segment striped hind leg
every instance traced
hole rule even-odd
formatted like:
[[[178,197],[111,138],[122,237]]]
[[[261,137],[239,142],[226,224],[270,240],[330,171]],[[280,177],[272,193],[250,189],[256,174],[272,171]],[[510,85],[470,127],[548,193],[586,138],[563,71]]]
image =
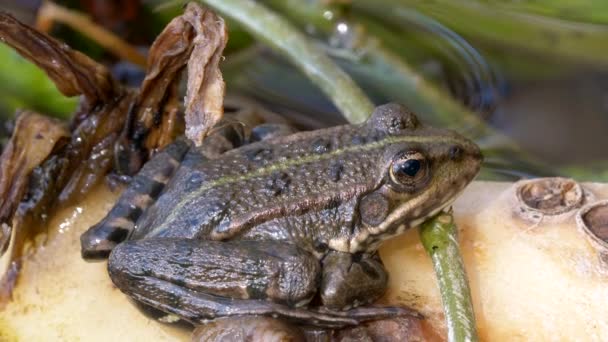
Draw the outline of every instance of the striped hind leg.
[[[124,191],[110,212],[98,223],[81,235],[81,254],[84,259],[97,259],[106,258],[114,247],[125,239],[133,229],[136,222],[141,215],[158,197],[174,173],[179,167],[181,161],[190,147],[185,140],[178,139],[156,155],[146,163]]]

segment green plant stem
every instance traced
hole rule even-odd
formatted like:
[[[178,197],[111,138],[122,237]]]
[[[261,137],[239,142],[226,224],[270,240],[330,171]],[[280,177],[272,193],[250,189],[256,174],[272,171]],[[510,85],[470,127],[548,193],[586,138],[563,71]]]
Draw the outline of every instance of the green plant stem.
[[[60,93],[54,84],[40,68],[20,56],[6,45],[0,43],[0,95],[0,106],[11,112],[18,108],[30,109],[42,113],[62,118],[68,118],[76,107],[78,98],[69,98]]]
[[[305,36],[286,20],[259,3],[249,0],[198,0],[219,12],[223,15],[236,21],[256,38],[267,44],[284,55],[301,70],[328,96],[350,123],[361,123],[373,112],[374,105],[353,80],[328,57],[321,48],[308,40]]]
[[[457,235],[457,228],[451,213],[441,213],[423,224],[420,229],[421,241],[426,251],[431,257],[439,285],[447,326],[448,341],[452,342],[469,341],[478,341],[474,314],[469,287],[462,259],[459,250]]]
[[[351,30],[355,30],[356,50],[365,52],[359,62],[368,67],[372,74],[365,74],[366,78],[380,77],[381,79],[374,83],[379,85],[388,80],[389,87],[382,87],[382,92],[397,100],[403,101],[416,112],[432,116],[435,122],[443,126],[457,126],[475,131],[475,136],[481,136],[495,133],[488,131],[487,125],[474,114],[455,101],[449,96],[427,81],[399,56],[388,49],[383,42],[390,34],[386,32],[383,36],[377,36],[365,30],[358,30],[354,27],[357,23],[349,23]],[[301,26],[312,25],[326,36],[330,36],[333,32],[336,20],[340,18],[340,6],[326,6],[321,1],[266,0],[269,6],[287,16]],[[328,11],[333,13],[333,21],[324,18],[322,14]],[[357,73],[366,72],[355,66]],[[356,18],[354,22],[359,21],[365,18]],[[367,4],[372,7],[376,5]]]
[[[512,140],[485,123],[480,118],[430,82],[426,80],[398,54],[386,46],[385,41],[393,36],[391,32],[365,29],[356,30],[357,20],[363,24],[372,23],[365,16],[360,15],[348,24],[355,30],[356,50],[365,52],[358,62],[348,64],[353,73],[371,82],[387,97],[406,104],[416,112],[431,117],[435,124],[457,130],[476,140],[484,151],[499,147],[508,154],[513,162],[530,170],[530,174],[553,175],[553,171],[522,150]],[[264,0],[267,4],[302,26],[313,25],[317,31],[328,37],[332,34],[337,21],[342,20],[340,16],[343,8],[337,5],[329,6],[320,1],[276,0]],[[354,1],[363,9],[377,14],[379,5],[375,2]],[[392,13],[387,15],[398,21],[405,21],[409,19],[397,10],[403,9],[399,6],[393,7],[387,5],[383,8],[392,8]],[[329,12],[333,13],[330,21],[323,14]],[[380,0],[385,3],[392,0]]]

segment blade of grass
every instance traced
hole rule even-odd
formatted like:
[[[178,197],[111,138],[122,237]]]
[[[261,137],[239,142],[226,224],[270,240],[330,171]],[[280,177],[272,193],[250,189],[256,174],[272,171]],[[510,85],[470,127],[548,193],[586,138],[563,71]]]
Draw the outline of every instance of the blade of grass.
[[[322,49],[307,39],[305,35],[282,17],[276,14],[261,4],[250,0],[198,0],[229,18],[236,21],[258,39],[284,55],[311,79],[331,100],[347,119],[350,123],[361,123],[373,112],[374,105],[353,80],[326,55]]]
[[[448,341],[452,342],[459,341],[478,341],[474,314],[471,297],[463,262],[459,250],[457,235],[457,228],[451,213],[441,213],[423,224],[420,229],[420,237],[426,252],[431,257],[437,278],[446,320]]]
[[[54,84],[47,76],[44,72],[35,65],[21,57],[9,47],[0,43],[0,88],[0,103],[9,110],[13,111],[18,108],[30,109],[39,112],[63,118],[68,118],[75,109],[77,104],[78,98],[67,98],[59,92]]]
[[[354,72],[361,73],[366,78],[379,79],[373,83],[379,86],[385,94],[396,100],[402,101],[415,111],[424,115],[430,115],[435,123],[445,126],[471,130],[466,133],[481,136],[488,134],[486,125],[478,117],[427,81],[399,56],[387,48],[384,42],[388,34],[377,36],[365,29],[358,30],[354,27],[358,18],[354,22],[349,22],[350,28],[355,36],[354,40],[356,45],[353,50],[362,51],[361,55],[355,63],[343,63],[347,66],[352,68]],[[310,25],[327,37],[332,35],[338,21],[342,20],[340,16],[340,6],[328,6],[322,2],[309,1],[279,0],[266,0],[269,6],[285,15],[296,22],[301,26]],[[332,13],[331,20],[326,19],[322,14],[326,12]],[[389,81],[385,86],[382,80],[388,80]]]

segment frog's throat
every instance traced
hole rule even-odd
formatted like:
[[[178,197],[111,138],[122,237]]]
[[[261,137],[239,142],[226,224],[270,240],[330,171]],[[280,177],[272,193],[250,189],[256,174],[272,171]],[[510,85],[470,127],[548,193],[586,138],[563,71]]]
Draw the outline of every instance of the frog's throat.
[[[334,157],[345,153],[370,151],[376,149],[380,149],[386,146],[399,143],[413,143],[429,145],[433,145],[452,144],[456,143],[464,145],[471,144],[466,138],[450,137],[443,135],[435,135],[433,136],[388,136],[380,140],[365,144],[348,146],[341,148],[322,154],[314,154],[308,155],[298,158],[272,163],[248,173],[237,175],[220,177],[203,185],[199,188],[185,196],[177,203],[173,210],[166,218],[163,222],[151,231],[151,236],[168,228],[167,225],[182,214],[182,211],[186,204],[203,195],[207,191],[215,187],[227,185],[244,181],[257,177],[268,175],[274,172],[280,171],[293,166],[297,166],[333,158]]]

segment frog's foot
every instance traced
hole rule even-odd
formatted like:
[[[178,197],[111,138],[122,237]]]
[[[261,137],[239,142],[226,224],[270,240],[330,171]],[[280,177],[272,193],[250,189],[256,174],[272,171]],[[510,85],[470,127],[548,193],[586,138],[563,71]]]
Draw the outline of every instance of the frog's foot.
[[[364,307],[359,307],[344,311],[336,311],[323,308],[319,308],[317,312],[337,317],[348,317],[355,321],[358,324],[366,321],[379,320],[391,318],[407,316],[420,319],[424,318],[424,316],[415,310],[406,307],[392,306],[366,306]]]
[[[81,237],[81,253],[84,259],[97,259],[106,258],[114,247],[125,239],[134,227],[136,221],[147,208],[154,203],[170,178],[178,168],[179,164],[189,147],[188,143],[183,140],[177,140],[157,154],[147,163],[143,167],[139,173],[134,177],[129,185],[122,194],[115,205],[102,221],[88,229]]]

